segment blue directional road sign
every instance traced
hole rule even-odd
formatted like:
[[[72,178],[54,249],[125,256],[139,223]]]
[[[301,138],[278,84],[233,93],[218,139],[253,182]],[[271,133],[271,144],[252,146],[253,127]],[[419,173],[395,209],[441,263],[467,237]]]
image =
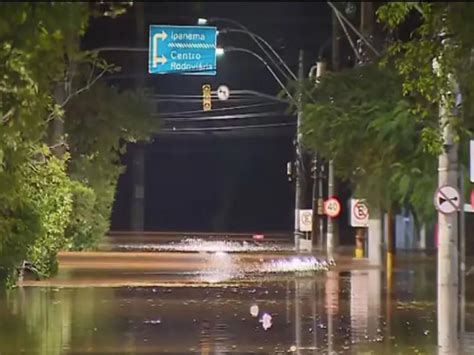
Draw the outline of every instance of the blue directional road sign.
[[[216,75],[216,53],[217,31],[216,27],[196,26],[183,26],[151,25],[149,35],[149,73],[156,74],[171,74]]]

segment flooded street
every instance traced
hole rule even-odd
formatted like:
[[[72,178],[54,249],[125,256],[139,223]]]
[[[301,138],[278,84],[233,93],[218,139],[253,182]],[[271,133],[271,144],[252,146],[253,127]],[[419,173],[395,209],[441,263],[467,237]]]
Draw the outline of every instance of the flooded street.
[[[405,263],[404,268],[398,268],[393,276],[391,291],[387,292],[386,278],[383,272],[359,265],[357,270],[345,270],[346,266],[338,265],[328,270],[301,270],[297,272],[243,272],[237,278],[232,269],[256,266],[255,259],[262,265],[269,265],[270,257],[222,254],[217,259],[215,254],[172,254],[147,253],[148,257],[160,259],[175,268],[182,263],[181,271],[152,272],[154,263],[131,253],[110,253],[116,257],[107,266],[84,256],[88,267],[81,267],[76,255],[62,257],[61,271],[57,278],[45,282],[25,281],[24,285],[1,296],[0,303],[0,354],[30,354],[133,353],[268,354],[441,354],[437,346],[436,289],[434,259]],[[466,330],[473,329],[474,306],[468,302]],[[467,345],[458,354],[472,354],[473,349]],[[141,260],[135,265],[123,262],[131,257]],[[468,281],[468,294],[472,296],[474,290]],[[186,268],[198,268],[198,272],[190,273]],[[133,287],[131,280],[142,280]],[[289,260],[281,255],[279,260]]]

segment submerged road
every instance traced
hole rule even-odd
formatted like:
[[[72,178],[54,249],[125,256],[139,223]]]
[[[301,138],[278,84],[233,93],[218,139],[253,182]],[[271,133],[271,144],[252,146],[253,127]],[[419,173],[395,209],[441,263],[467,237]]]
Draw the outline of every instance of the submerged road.
[[[231,253],[219,251],[212,252],[123,252],[101,251],[103,252],[63,252],[59,254],[59,270],[58,275],[52,278],[38,281],[31,278],[26,279],[20,284],[26,286],[52,286],[65,287],[88,286],[187,286],[195,286],[228,283],[236,283],[262,281],[263,279],[276,278],[282,279],[290,273],[281,269],[281,263],[288,263],[295,259],[301,271],[305,271],[305,263],[312,267],[310,256],[303,256],[296,258],[295,253],[283,252]],[[366,269],[370,267],[365,260],[355,260],[350,257],[339,257],[336,265],[330,268],[339,271],[354,269]],[[319,272],[313,268],[306,271],[312,274]]]

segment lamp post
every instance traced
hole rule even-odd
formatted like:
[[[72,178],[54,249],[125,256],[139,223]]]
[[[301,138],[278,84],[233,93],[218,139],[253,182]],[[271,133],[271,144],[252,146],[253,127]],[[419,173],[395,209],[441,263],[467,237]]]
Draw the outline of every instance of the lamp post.
[[[235,20],[226,18],[198,18],[198,25],[205,25],[209,23],[218,22],[222,22],[231,24],[238,27],[240,29],[225,29],[220,32],[229,32],[244,33],[250,36],[257,45],[268,58],[280,71],[283,75],[287,77],[287,75],[281,70],[280,65],[282,65],[288,73],[293,80],[297,80],[296,76],[289,68],[285,62],[278,54],[269,43],[260,36],[250,31],[247,27]],[[264,47],[262,43],[267,47],[278,60],[279,64],[275,62],[271,55],[269,53]]]
[[[250,50],[245,48],[235,47],[228,47],[224,48],[217,48],[215,55],[222,56],[227,52],[242,52],[250,54],[256,58],[265,65],[266,68],[271,74],[291,101],[291,102],[296,104],[296,101],[284,84],[271,67],[265,60],[262,56]]]
[[[219,55],[222,56],[225,52],[238,51],[247,53],[252,55],[263,63],[287,95],[293,104],[298,108],[297,121],[296,148],[296,171],[295,206],[294,242],[296,251],[300,251],[300,239],[301,235],[299,223],[299,210],[305,208],[305,197],[306,187],[304,173],[302,147],[301,140],[302,100],[302,95],[301,86],[299,87],[298,98],[296,99],[291,95],[273,70],[264,59],[259,55],[250,50],[242,48],[231,47],[219,51]],[[298,81],[301,83],[303,79],[303,52],[300,50],[299,57]]]

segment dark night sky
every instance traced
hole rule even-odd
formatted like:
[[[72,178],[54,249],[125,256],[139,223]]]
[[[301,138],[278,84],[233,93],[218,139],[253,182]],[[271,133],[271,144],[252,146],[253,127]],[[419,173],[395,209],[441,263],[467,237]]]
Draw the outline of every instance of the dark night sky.
[[[250,130],[236,134],[174,135],[158,135],[146,149],[146,212],[145,230],[204,231],[289,231],[293,229],[294,188],[286,176],[286,161],[293,159],[294,128],[281,128],[262,135]],[[148,38],[148,24],[194,25],[199,17],[223,17],[235,19],[263,37],[275,48],[295,73],[299,49],[305,50],[306,74],[314,63],[320,46],[331,36],[331,11],[325,3],[315,2],[198,2],[145,2],[146,27],[143,31]],[[137,55],[128,53],[109,57],[123,66],[122,74],[146,74],[146,86],[161,94],[188,94],[201,95],[201,85],[208,82],[214,89],[223,82],[232,89],[255,90],[273,95],[279,92],[277,84],[262,64],[252,57],[243,53],[229,53],[219,60],[216,77],[192,76],[148,76],[146,54],[137,56],[144,66],[138,69],[132,65]],[[83,45],[89,48],[105,46],[135,46],[135,33],[134,12],[132,8],[129,13],[117,19],[96,20],[91,24]],[[129,170],[120,178],[112,222],[112,230],[128,230],[130,225],[131,175]],[[244,47],[257,51],[250,38],[239,34],[219,35],[218,46]],[[158,110],[164,112],[201,109],[200,102],[175,105],[159,105]],[[296,118],[280,115],[264,122],[288,122]],[[134,81],[123,79],[114,81],[123,87],[130,87]],[[130,167],[130,153],[123,159]],[[277,108],[283,113],[284,105]],[[268,111],[275,108],[263,108]]]

